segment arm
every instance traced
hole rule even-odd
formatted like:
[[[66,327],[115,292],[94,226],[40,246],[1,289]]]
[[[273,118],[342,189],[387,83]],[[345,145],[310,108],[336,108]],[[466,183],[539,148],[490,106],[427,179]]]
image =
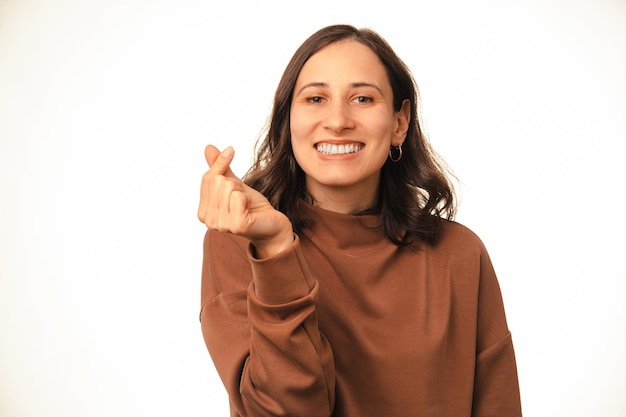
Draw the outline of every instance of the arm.
[[[204,153],[210,168],[203,178],[198,216],[208,229],[205,240],[202,285],[202,305],[201,318],[204,337],[217,369],[229,393],[232,408],[241,416],[331,416],[334,400],[334,364],[328,343],[319,332],[316,315],[318,285],[312,278],[300,251],[299,241],[293,234],[291,224],[285,215],[274,209],[266,198],[240,181],[229,168],[233,156],[232,147],[221,153],[209,145]]]
[[[472,417],[518,417],[522,415],[516,363],[511,335],[508,329],[503,305],[501,291],[492,264],[484,247],[481,256],[478,307],[477,340],[477,350]]]
[[[318,330],[316,314],[317,283],[312,279],[300,252],[297,237],[291,247],[277,256],[260,261],[253,258],[240,239],[238,247],[231,236],[209,231],[205,239],[203,271],[201,320],[204,337],[212,358],[229,394],[232,408],[241,416],[331,416],[334,400],[334,363],[328,343]]]

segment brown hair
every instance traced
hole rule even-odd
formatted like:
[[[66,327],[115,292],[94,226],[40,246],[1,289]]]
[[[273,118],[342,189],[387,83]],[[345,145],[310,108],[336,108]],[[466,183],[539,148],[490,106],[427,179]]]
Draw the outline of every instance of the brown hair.
[[[298,217],[298,203],[306,197],[305,176],[295,159],[291,146],[290,123],[290,110],[294,87],[302,67],[312,55],[329,44],[344,40],[355,40],[367,46],[375,52],[386,69],[393,94],[394,111],[399,111],[404,100],[410,100],[411,116],[409,127],[402,149],[402,159],[398,162],[386,161],[381,170],[380,194],[378,206],[367,211],[381,212],[383,231],[391,241],[398,245],[410,243],[412,234],[434,245],[439,236],[439,218],[452,219],[456,210],[455,194],[446,167],[430,146],[420,126],[418,116],[418,94],[416,84],[408,68],[381,36],[369,29],[360,29],[347,25],[332,25],[324,28],[311,35],[297,50],[288,64],[278,85],[266,135],[258,145],[253,165],[244,177],[245,182],[262,193],[276,209],[282,211],[291,221],[298,233],[305,223]]]

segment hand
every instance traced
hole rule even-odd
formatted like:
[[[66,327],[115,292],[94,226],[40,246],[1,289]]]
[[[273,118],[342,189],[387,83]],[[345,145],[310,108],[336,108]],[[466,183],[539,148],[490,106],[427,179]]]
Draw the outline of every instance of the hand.
[[[257,258],[265,258],[286,249],[293,241],[292,225],[287,217],[282,213],[276,210],[262,194],[243,183],[229,168],[234,156],[234,151],[232,147],[228,147],[221,153],[213,145],[208,145],[205,150],[205,157],[210,169],[203,175],[198,213],[198,217],[208,228],[241,236],[247,238],[255,246]]]

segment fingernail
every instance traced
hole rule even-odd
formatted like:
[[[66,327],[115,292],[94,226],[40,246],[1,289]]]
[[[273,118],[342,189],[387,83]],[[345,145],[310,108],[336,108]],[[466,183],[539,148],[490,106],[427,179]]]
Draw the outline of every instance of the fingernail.
[[[222,152],[222,156],[226,158],[230,158],[232,157],[234,153],[234,149],[230,146],[229,146]]]

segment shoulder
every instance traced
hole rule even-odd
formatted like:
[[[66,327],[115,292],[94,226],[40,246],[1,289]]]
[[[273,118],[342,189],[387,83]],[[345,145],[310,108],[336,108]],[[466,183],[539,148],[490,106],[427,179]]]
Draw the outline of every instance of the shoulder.
[[[464,257],[479,258],[486,255],[487,251],[483,242],[475,232],[468,227],[458,222],[440,219],[440,230],[439,239],[432,247],[432,251],[442,256]]]
[[[470,244],[482,246],[483,244],[478,235],[470,228],[458,222],[449,220],[441,219],[440,222],[441,238],[441,242],[450,243],[454,242],[464,244]]]

